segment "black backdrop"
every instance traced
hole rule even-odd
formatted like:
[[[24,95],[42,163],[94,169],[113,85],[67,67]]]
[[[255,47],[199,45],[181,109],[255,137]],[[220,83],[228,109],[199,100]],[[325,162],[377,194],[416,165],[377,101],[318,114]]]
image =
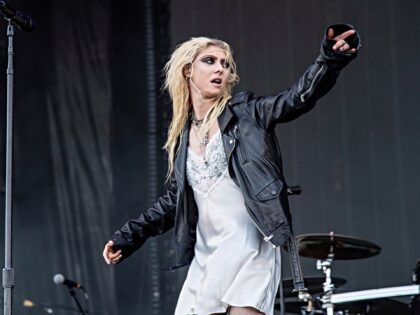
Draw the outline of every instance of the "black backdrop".
[[[114,2],[108,1],[61,1],[15,0],[12,5],[32,15],[37,21],[36,30],[30,34],[18,32],[16,38],[14,213],[14,263],[16,271],[15,314],[44,313],[40,310],[25,310],[20,304],[24,297],[39,303],[73,305],[65,289],[52,283],[54,273],[61,273],[84,284],[90,294],[91,309],[101,314],[172,314],[185,272],[153,273],[154,269],[171,265],[173,253],[170,233],[145,246],[143,250],[116,268],[106,266],[101,259],[102,247],[109,234],[123,222],[147,207],[155,192],[148,185],[153,182],[163,183],[165,158],[157,148],[162,145],[170,106],[158,89],[161,67],[172,47],[191,36],[202,35],[218,37],[232,44],[242,80],[237,90],[248,89],[264,94],[287,88],[316,56],[322,34],[329,23],[346,22],[355,25],[361,34],[363,46],[359,58],[345,70],[335,89],[323,99],[313,111],[295,122],[279,127],[278,133],[283,149],[286,175],[290,183],[303,185],[303,195],[291,199],[296,233],[336,231],[376,242],[384,249],[381,255],[367,260],[335,263],[333,273],[346,278],[348,290],[410,284],[410,270],[419,256],[420,195],[417,180],[420,174],[419,152],[420,120],[419,70],[420,3],[416,1],[304,1],[198,0],[153,1],[152,13],[154,50],[146,50],[147,7],[143,1]],[[0,102],[2,151],[0,162],[4,163],[5,74],[0,79]],[[5,21],[0,31],[0,64],[3,74],[6,66]],[[151,52],[155,57],[155,89],[151,92],[147,70]],[[305,274],[319,274],[312,259],[303,259]],[[150,122],[150,95],[156,97],[157,121]],[[150,168],[156,166],[155,178],[147,180]],[[0,170],[0,191],[4,184],[4,167]],[[156,146],[150,146],[150,138],[158,139]]]

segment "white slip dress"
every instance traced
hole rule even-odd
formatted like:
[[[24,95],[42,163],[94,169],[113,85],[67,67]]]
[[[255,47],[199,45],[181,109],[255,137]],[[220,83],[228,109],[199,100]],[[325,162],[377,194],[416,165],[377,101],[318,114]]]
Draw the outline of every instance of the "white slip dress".
[[[188,181],[194,192],[194,196],[198,207],[199,217],[197,225],[197,238],[195,246],[195,255],[190,266],[178,300],[175,315],[207,315],[215,313],[224,313],[230,305],[240,307],[252,307],[267,315],[273,315],[275,298],[280,279],[280,249],[272,247],[270,243],[266,242],[247,212],[243,195],[240,189],[229,176],[226,157],[223,146],[220,129],[212,138],[206,147],[205,155],[208,166],[204,162],[203,157],[196,154],[188,147],[187,166],[187,175]]]

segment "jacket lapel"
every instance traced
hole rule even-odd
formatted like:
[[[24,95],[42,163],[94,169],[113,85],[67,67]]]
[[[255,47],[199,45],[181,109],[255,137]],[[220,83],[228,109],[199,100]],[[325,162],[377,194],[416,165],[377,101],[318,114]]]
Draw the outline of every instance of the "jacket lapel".
[[[225,107],[224,109],[217,119],[218,119],[219,128],[223,134],[228,124],[232,118],[233,116],[232,110],[229,102]]]

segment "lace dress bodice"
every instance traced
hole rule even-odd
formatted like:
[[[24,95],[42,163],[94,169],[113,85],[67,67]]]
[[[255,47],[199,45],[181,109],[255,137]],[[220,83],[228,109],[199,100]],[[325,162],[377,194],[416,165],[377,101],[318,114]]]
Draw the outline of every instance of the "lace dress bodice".
[[[227,170],[227,163],[222,140],[220,129],[210,140],[206,147],[204,154],[207,163],[204,162],[203,156],[196,154],[193,150],[189,148],[187,163],[187,178],[190,185],[194,190],[204,196],[208,196],[208,195],[212,189],[222,177],[222,176]]]

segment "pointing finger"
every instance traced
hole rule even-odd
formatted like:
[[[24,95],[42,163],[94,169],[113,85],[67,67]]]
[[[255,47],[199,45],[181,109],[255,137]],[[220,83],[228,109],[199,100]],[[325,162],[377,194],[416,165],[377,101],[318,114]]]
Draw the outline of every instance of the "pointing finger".
[[[334,40],[338,41],[346,38],[354,34],[355,32],[355,30],[351,29],[353,30],[349,30],[335,37]]]

